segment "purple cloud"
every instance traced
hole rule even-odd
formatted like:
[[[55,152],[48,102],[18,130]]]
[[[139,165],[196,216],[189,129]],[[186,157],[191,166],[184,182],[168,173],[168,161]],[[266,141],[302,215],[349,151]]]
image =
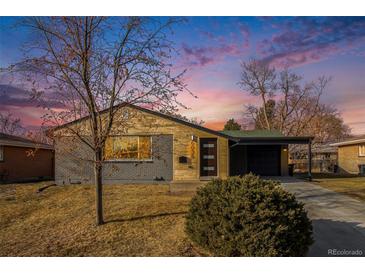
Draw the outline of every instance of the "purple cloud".
[[[245,24],[241,22],[236,22],[236,29],[229,32],[224,35],[217,35],[209,31],[200,31],[200,35],[208,41],[209,46],[190,46],[183,42],[181,46],[182,52],[182,59],[184,63],[190,66],[197,66],[202,67],[208,65],[217,63],[222,61],[225,57],[232,56],[241,56],[249,46],[250,31],[249,27]]]
[[[40,103],[38,100],[32,100],[28,91],[14,86],[8,85],[0,84],[0,108],[4,110],[13,107],[38,107]],[[54,108],[61,108],[65,106],[62,103],[58,101],[54,93],[48,93],[44,100],[47,100],[47,106]]]
[[[214,47],[189,47],[187,44],[183,43],[182,46],[184,57],[188,62],[192,66],[203,66],[214,63],[221,60],[226,56],[232,56],[239,55],[241,51],[236,44],[224,44]]]
[[[248,48],[249,47],[250,31],[249,27],[245,24],[240,22],[238,25],[239,29],[239,31],[241,35],[243,38],[244,43],[244,47]]]
[[[340,53],[346,51],[359,45],[365,40],[365,17],[336,17],[314,18],[301,17],[299,18],[292,18],[282,26],[282,31],[272,36],[271,39],[265,39],[260,42],[257,47],[257,52],[262,56],[262,60],[276,66],[296,66],[321,60],[329,57],[336,53]]]

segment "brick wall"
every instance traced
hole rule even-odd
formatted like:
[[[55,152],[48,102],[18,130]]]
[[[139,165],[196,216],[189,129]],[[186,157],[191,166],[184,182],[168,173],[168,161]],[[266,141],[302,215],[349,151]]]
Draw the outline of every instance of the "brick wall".
[[[39,149],[35,150],[34,154],[30,154],[28,157],[26,152],[31,150],[30,148],[6,146],[3,147],[4,157],[4,161],[0,161],[0,175],[6,175],[2,177],[4,181],[15,182],[28,181],[42,179],[51,179],[53,176],[53,150]]]
[[[104,183],[127,182],[148,182],[153,181],[155,177],[163,177],[165,181],[171,181],[173,176],[172,155],[173,140],[172,135],[156,135],[152,137],[152,161],[139,162],[125,161],[121,162],[115,161],[111,161],[104,164],[103,173]],[[56,182],[60,184],[72,182],[93,182],[93,163],[87,159],[92,159],[92,151],[84,144],[76,138],[70,137],[64,137],[58,139],[55,147],[56,151],[55,166]],[[74,144],[70,150],[70,143]]]
[[[363,164],[365,164],[365,157],[360,157],[359,154],[359,146],[357,143],[356,145],[352,145],[342,146],[338,148],[338,163],[340,171],[340,172],[345,173],[357,174],[359,173],[359,169],[358,165]]]

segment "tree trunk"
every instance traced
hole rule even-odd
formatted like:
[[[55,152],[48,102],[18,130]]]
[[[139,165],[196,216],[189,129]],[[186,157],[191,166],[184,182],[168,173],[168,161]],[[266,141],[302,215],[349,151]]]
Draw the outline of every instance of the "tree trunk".
[[[102,225],[104,222],[103,215],[102,186],[102,152],[101,150],[97,150],[96,152],[95,150],[95,157],[94,172],[95,176],[96,192],[96,225]]]
[[[271,126],[267,116],[267,108],[266,101],[264,93],[261,94],[261,95],[263,103],[263,108],[264,116],[267,128],[266,128],[267,130],[271,130]]]

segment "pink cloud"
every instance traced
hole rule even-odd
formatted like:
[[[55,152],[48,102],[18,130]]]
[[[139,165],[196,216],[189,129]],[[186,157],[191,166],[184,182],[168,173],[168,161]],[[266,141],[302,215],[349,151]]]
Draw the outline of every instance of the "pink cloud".
[[[351,127],[353,134],[365,134],[365,107],[364,109],[365,102],[365,98],[360,96],[356,96],[356,94],[352,93],[355,96],[347,96],[344,94],[344,100],[340,100],[336,105],[337,108],[340,112],[343,119],[345,123]],[[365,94],[365,89],[363,92],[357,94]]]
[[[222,125],[229,119],[232,118],[241,121],[243,117],[244,105],[257,103],[257,99],[240,90],[212,89],[200,89],[196,91],[197,99],[190,96],[181,95],[180,100],[190,109],[180,110],[181,114],[191,118],[197,118],[206,122],[205,126],[215,129],[222,129]]]
[[[14,106],[10,106],[6,108],[6,111],[11,113],[16,117],[22,118],[21,119],[21,121],[23,125],[27,128],[34,127],[38,127],[42,125],[42,118],[41,118],[46,112],[45,110],[40,108],[30,106],[22,107]]]
[[[207,122],[203,125],[206,127],[214,130],[218,130],[218,131],[223,129],[225,124],[227,120],[221,120],[219,121],[213,121]]]

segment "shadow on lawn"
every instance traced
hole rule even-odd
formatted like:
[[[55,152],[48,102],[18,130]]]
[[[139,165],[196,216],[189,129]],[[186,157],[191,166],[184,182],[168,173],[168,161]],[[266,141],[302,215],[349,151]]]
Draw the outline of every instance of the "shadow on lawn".
[[[170,212],[155,214],[147,215],[143,216],[139,216],[130,218],[118,219],[107,220],[105,223],[126,222],[129,221],[134,221],[146,219],[150,219],[162,217],[169,216],[179,215],[183,215],[187,213],[187,211],[181,211],[179,212]]]

